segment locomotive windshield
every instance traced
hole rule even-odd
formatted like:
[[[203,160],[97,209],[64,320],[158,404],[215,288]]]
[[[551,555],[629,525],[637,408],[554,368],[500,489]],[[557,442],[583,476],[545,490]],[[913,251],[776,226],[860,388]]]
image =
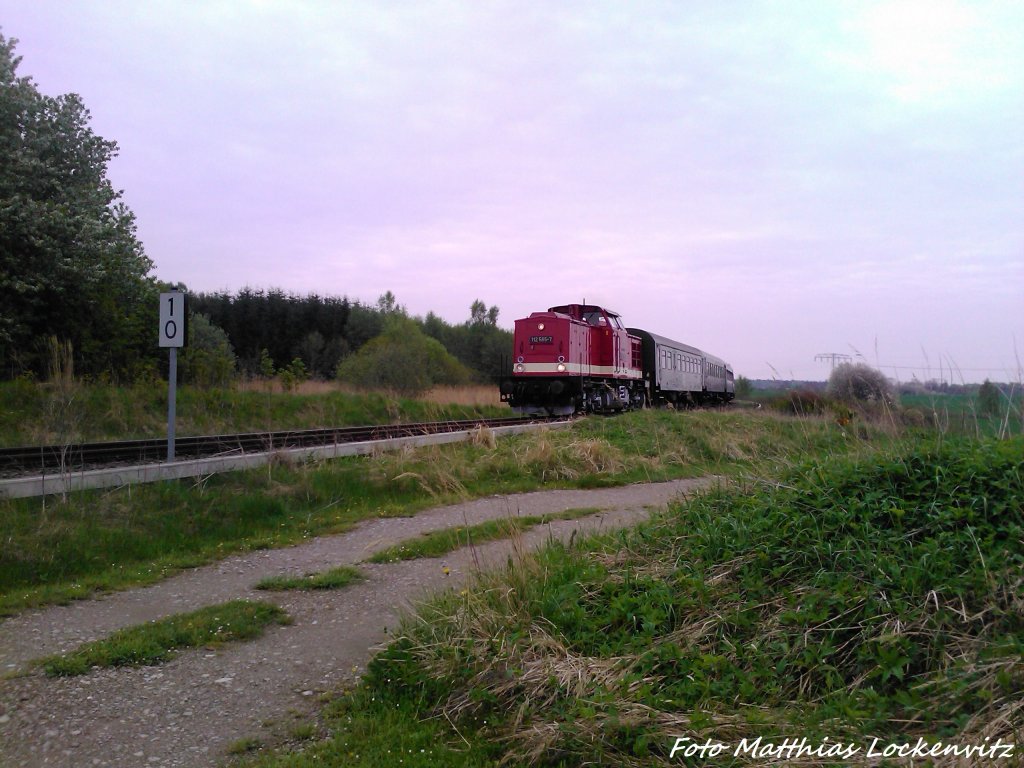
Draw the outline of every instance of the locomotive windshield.
[[[582,319],[590,325],[600,327],[610,327],[622,330],[623,326],[617,315],[597,309],[583,312]]]

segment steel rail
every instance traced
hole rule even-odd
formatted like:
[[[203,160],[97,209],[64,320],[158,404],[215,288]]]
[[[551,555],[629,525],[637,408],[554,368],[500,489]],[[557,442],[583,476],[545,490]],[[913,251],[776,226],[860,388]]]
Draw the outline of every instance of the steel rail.
[[[270,451],[461,431],[481,427],[497,427],[545,421],[550,419],[516,417],[499,418],[296,430],[185,437],[175,439],[175,458],[179,460]],[[155,438],[104,442],[0,448],[0,474],[8,477],[27,473],[89,468],[115,464],[165,461],[167,454],[167,438]]]

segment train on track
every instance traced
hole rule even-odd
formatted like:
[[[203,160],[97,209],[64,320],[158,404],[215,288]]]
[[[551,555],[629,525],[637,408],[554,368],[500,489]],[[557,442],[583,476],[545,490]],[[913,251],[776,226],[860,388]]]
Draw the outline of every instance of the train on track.
[[[500,380],[501,400],[523,415],[611,412],[668,405],[679,407],[728,403],[735,397],[734,372],[728,363],[699,349],[643,330],[624,326],[619,315],[599,306],[584,303],[557,306],[515,321],[514,342],[510,373]]]

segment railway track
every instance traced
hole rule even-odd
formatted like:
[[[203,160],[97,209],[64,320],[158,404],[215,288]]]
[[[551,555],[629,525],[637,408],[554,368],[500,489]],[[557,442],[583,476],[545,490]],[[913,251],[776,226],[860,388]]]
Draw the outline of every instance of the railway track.
[[[269,452],[273,451],[463,431],[480,427],[499,427],[546,421],[541,418],[506,417],[500,418],[283,431],[188,437],[178,437],[175,441],[175,461],[185,461],[195,459]],[[167,438],[104,442],[0,448],[0,476],[7,477],[63,472],[122,465],[155,463],[165,461],[167,453]]]

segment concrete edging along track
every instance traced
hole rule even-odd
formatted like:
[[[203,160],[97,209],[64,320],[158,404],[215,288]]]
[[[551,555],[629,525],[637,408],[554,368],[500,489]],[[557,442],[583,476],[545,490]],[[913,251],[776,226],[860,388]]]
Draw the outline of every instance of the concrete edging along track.
[[[308,717],[314,708],[314,693],[333,690],[356,679],[403,610],[438,590],[471,585],[475,573],[504,564],[511,557],[550,538],[567,540],[577,533],[626,527],[648,517],[648,510],[710,485],[713,477],[601,489],[544,491],[486,498],[423,512],[411,518],[381,518],[364,522],[348,533],[315,539],[295,547],[247,553],[182,573],[153,586],[22,614],[0,622],[0,658],[5,672],[26,671],[29,659],[66,650],[129,625],[240,597],[269,600],[287,610],[296,623],[272,629],[259,639],[214,649],[186,651],[169,663],[154,667],[97,670],[79,678],[47,678],[38,671],[0,683],[0,763],[35,768],[43,766],[216,766],[234,741],[254,735],[273,742],[266,723],[293,709]],[[554,522],[528,531],[518,538],[465,548],[441,558],[358,566],[368,574],[367,581],[336,592],[266,593],[251,590],[260,578],[284,573],[296,574],[361,562],[373,553],[419,533],[508,516],[544,514],[583,507],[602,508],[601,515]]]
[[[0,480],[0,498],[24,498],[89,489],[107,488],[166,480],[206,476],[217,473],[257,468],[281,457],[294,460],[325,459],[368,454],[378,451],[390,451],[405,448],[459,442],[467,439],[479,430],[472,429],[434,434],[276,450],[265,452],[132,466],[66,472]],[[570,422],[550,422],[546,423],[486,428],[493,434],[500,436],[520,433],[540,428],[554,428],[567,426]]]

